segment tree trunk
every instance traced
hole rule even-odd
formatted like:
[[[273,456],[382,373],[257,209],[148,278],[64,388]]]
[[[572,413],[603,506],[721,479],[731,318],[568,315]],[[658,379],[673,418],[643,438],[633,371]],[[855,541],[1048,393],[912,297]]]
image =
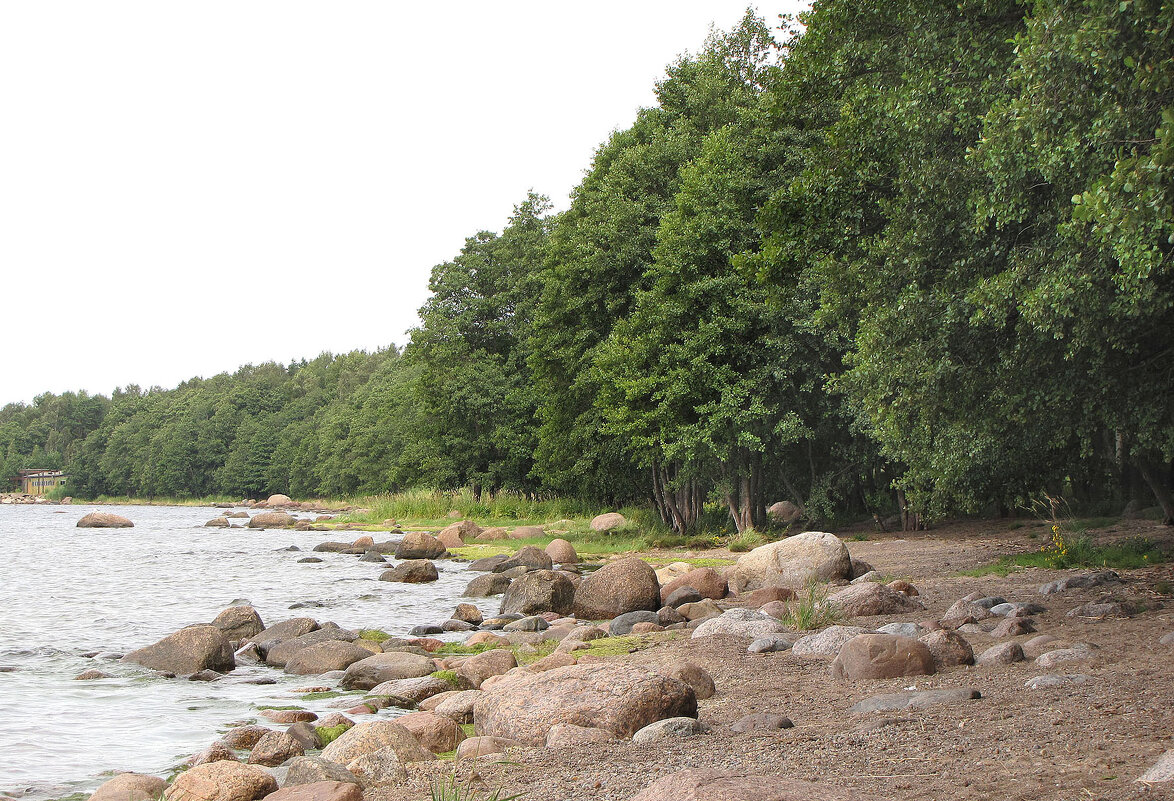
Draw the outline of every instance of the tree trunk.
[[[1174,525],[1174,495],[1171,491],[1168,467],[1158,465],[1143,457],[1136,457],[1135,461],[1138,469],[1145,481],[1150,487],[1163,511],[1163,525]]]

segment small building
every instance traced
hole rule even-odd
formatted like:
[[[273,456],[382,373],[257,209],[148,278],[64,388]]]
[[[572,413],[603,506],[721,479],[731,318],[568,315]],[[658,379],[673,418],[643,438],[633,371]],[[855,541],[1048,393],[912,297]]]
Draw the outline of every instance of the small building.
[[[66,484],[68,477],[64,472],[55,470],[35,469],[20,470],[18,479],[23,493],[28,495],[41,496],[46,495],[58,487]]]

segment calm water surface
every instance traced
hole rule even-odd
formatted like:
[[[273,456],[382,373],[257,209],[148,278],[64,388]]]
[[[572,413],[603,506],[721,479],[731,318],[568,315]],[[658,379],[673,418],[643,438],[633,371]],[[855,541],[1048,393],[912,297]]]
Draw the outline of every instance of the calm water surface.
[[[247,600],[257,608],[266,624],[304,615],[350,628],[376,628],[403,635],[415,624],[448,619],[470,577],[463,564],[438,560],[439,582],[415,585],[376,581],[384,566],[359,562],[356,556],[320,552],[323,563],[298,564],[319,541],[352,537],[359,534],[202,528],[204,522],[225,510],[193,507],[96,507],[76,506],[0,506],[0,671],[0,794],[36,801],[94,789],[109,770],[127,770],[164,775],[184,759],[214,741],[228,723],[257,717],[256,704],[290,704],[290,690],[317,684],[314,677],[291,676],[267,667],[238,667],[227,679],[212,683],[159,679],[142,669],[109,658],[151,643],[190,623],[208,622],[233,602]],[[136,522],[133,529],[78,529],[75,522],[87,512],[99,510],[121,514]],[[94,667],[116,676],[96,681],[74,681],[73,676]],[[256,677],[274,677],[276,685],[260,686],[240,683]],[[484,611],[496,611],[497,599],[476,599]],[[323,715],[330,700],[303,705]],[[309,602],[323,606],[290,610],[292,604]],[[302,552],[284,550],[295,544]]]

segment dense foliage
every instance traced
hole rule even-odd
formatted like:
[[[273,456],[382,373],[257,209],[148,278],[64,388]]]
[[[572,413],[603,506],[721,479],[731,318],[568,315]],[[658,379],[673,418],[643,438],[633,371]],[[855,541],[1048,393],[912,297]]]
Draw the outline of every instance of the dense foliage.
[[[0,467],[65,467],[78,495],[335,495],[425,486],[575,497],[609,504],[646,498],[674,530],[688,530],[719,508],[738,531],[766,524],[767,503],[788,498],[814,520],[849,514],[902,514],[906,526],[930,516],[1009,509],[1044,491],[1093,510],[1158,504],[1174,519],[1174,5],[1160,0],[960,0],[956,3],[820,0],[808,14],[773,27],[753,15],[668,67],[654,105],[600,146],[565,212],[552,215],[548,199],[530,193],[499,233],[477,232],[451,261],[435,267],[419,325],[404,351],[359,352],[286,366],[266,364],[164,390],[129,387],[108,398],[66,393],[0,409]]]

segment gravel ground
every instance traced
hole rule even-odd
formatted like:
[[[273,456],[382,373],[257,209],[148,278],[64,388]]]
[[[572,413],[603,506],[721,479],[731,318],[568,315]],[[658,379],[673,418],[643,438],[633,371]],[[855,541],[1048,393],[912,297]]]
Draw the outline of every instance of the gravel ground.
[[[1040,596],[1040,584],[1084,571],[1022,570],[1007,576],[963,577],[957,571],[994,561],[1000,554],[1037,549],[1046,529],[985,523],[960,526],[910,536],[890,535],[848,542],[851,552],[886,575],[912,580],[928,610],[901,617],[859,618],[849,622],[873,627],[897,620],[938,620],[955,600],[974,591],[1044,604],[1048,610],[1034,618],[1037,629],[1069,643],[1088,642],[1098,647],[1091,659],[1046,670],[1030,661],[1005,666],[952,667],[934,676],[846,683],[830,679],[829,659],[746,653],[748,641],[725,636],[660,642],[616,660],[659,665],[685,656],[705,668],[717,682],[718,694],[698,705],[707,734],[643,747],[630,742],[557,749],[514,749],[504,756],[456,766],[457,775],[490,790],[500,786],[527,799],[625,801],[659,777],[689,767],[715,767],[752,774],[779,774],[901,800],[988,799],[1001,801],[1174,799],[1174,787],[1146,786],[1134,782],[1174,741],[1174,646],[1159,645],[1159,637],[1174,630],[1173,565],[1122,572],[1123,584]],[[976,688],[983,698],[922,709],[854,716],[849,707],[866,697],[912,688]],[[368,794],[368,801],[417,801],[428,796],[428,779],[454,771],[450,762],[413,766],[408,787]],[[1106,599],[1129,602],[1142,610],[1130,618],[1089,621],[1067,617],[1067,611],[1086,602]],[[783,713],[795,727],[769,734],[732,734],[727,727],[743,715],[763,711]],[[1039,674],[1082,673],[1092,677],[1086,684],[1057,689],[1027,690],[1024,682]],[[1174,532],[1143,521],[1116,527],[1100,537],[1143,535],[1170,543]],[[977,654],[998,640],[977,633],[967,636]]]

